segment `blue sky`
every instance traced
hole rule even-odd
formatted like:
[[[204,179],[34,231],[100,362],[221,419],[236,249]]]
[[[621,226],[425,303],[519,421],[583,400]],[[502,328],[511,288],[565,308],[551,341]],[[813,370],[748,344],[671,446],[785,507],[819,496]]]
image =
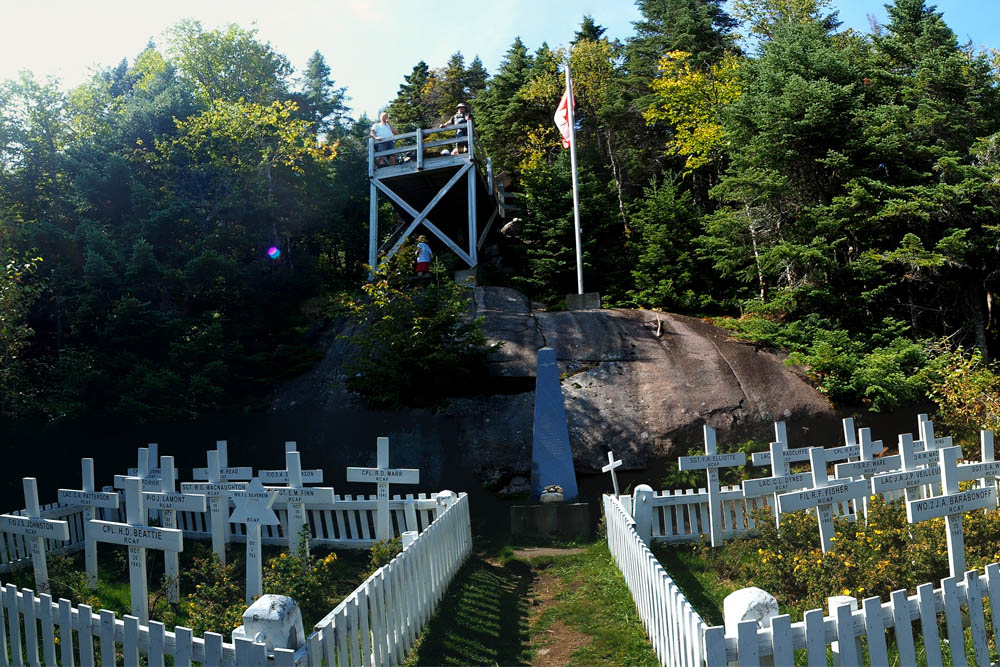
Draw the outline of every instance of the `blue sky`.
[[[422,58],[432,67],[443,66],[451,54],[461,50],[468,62],[478,54],[492,74],[516,35],[532,50],[545,41],[553,47],[569,43],[584,14],[589,14],[615,38],[629,37],[640,14],[631,0],[513,0],[463,3],[420,0],[299,0],[277,3],[272,0],[174,0],[153,2],[114,0],[0,0],[0,79],[14,78],[20,68],[59,77],[67,88],[81,83],[93,67],[114,65],[123,58],[134,59],[150,38],[161,44],[164,30],[184,18],[198,18],[208,29],[234,22],[246,28],[256,24],[260,37],[289,58],[298,70],[316,49],[324,55],[338,85],[347,87],[355,113],[366,112],[371,116],[394,97],[404,75]],[[977,46],[1000,47],[1000,0],[940,0],[935,4],[962,41],[970,40]],[[882,2],[859,0],[833,0],[845,24],[867,32],[869,12],[883,23],[887,18]]]

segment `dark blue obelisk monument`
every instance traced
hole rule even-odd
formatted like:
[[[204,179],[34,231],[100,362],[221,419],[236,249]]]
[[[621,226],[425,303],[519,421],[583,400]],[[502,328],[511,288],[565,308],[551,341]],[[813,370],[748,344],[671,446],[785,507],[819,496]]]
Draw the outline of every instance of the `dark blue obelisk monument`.
[[[531,482],[531,499],[537,502],[545,486],[556,485],[562,487],[565,501],[571,502],[577,499],[578,491],[565,411],[555,350],[545,346],[538,351],[533,436]]]

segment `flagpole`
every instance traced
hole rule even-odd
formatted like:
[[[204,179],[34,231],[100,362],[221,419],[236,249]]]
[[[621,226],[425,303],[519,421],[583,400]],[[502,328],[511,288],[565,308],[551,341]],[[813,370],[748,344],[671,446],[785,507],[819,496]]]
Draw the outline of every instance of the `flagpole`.
[[[570,137],[570,152],[572,176],[572,185],[574,208],[574,220],[578,294],[584,294],[582,263],[582,247],[577,176],[576,155],[575,124],[574,112],[575,98],[572,87],[572,81],[569,61],[567,60],[565,66],[566,89],[569,93],[568,114]]]

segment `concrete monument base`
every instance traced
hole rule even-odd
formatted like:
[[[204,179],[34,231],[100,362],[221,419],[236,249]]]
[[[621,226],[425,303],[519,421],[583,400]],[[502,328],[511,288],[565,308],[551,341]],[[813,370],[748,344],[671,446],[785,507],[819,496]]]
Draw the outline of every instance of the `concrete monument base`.
[[[600,293],[596,292],[590,292],[581,294],[566,294],[566,300],[567,310],[573,311],[578,310],[584,310],[601,309]]]
[[[512,506],[510,509],[511,531],[512,536],[570,539],[576,537],[590,538],[591,534],[591,509],[589,503],[551,503],[545,504]]]

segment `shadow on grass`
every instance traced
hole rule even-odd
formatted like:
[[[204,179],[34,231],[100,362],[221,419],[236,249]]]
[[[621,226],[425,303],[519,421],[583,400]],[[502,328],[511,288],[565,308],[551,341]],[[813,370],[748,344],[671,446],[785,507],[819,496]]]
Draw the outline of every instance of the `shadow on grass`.
[[[657,545],[654,549],[654,553],[671,578],[680,588],[686,598],[706,623],[711,626],[724,625],[724,617],[721,611],[722,600],[718,599],[707,590],[691,570],[691,563],[680,557],[676,549],[668,545]]]
[[[535,576],[527,563],[513,560],[502,566],[494,565],[478,556],[472,556],[455,577],[416,649],[405,662],[410,665],[526,664],[531,658],[527,598]]]

